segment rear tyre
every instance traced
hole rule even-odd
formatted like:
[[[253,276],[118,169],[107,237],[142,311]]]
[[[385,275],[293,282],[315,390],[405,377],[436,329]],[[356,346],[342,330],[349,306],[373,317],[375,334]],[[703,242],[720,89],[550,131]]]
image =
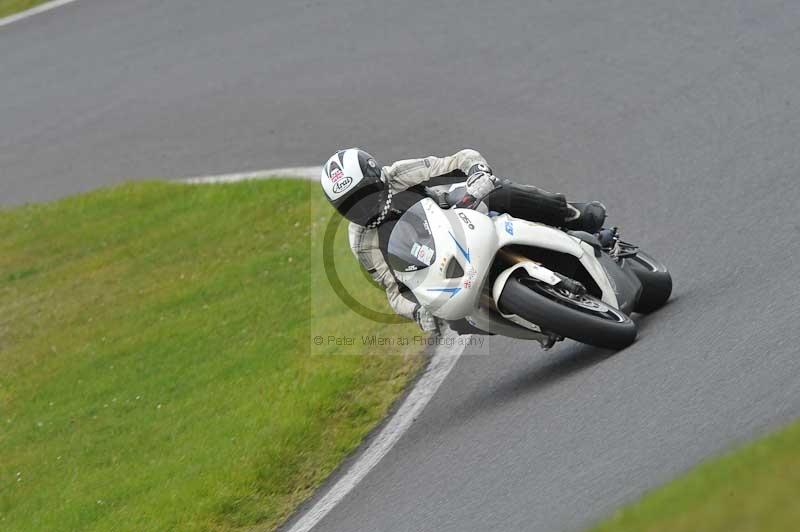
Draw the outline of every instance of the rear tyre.
[[[621,349],[633,343],[637,334],[637,326],[626,314],[594,297],[588,295],[576,296],[557,286],[552,286],[527,277],[520,278],[510,277],[507,282],[497,304],[504,314],[515,314],[549,332],[595,346],[613,349]]]
[[[635,256],[624,259],[642,284],[642,292],[634,308],[635,313],[650,313],[663,306],[670,297],[672,290],[672,280],[670,274],[662,263],[643,252],[639,251]]]

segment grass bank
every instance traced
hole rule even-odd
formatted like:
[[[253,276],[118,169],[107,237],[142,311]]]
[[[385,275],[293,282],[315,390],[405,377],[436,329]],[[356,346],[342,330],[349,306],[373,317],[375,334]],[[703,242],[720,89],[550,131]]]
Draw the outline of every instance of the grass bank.
[[[20,12],[45,2],[47,0],[0,0],[0,18]]]
[[[647,495],[640,501],[622,510],[594,529],[595,532],[620,532],[624,531],[651,532],[752,532],[797,530],[800,522],[800,505],[797,500],[800,493],[800,423],[795,423],[787,428],[722,457],[701,465],[686,475]]]
[[[209,186],[151,183],[129,184],[51,203],[0,210],[0,530],[235,530],[252,527],[274,528],[310,493],[379,420],[422,363],[414,345],[394,348],[395,356],[365,356],[370,348],[331,344],[311,354],[310,337],[320,329],[378,334],[416,334],[415,326],[383,326],[357,317],[325,292],[311,309],[311,284],[323,287],[314,256],[321,227],[331,212],[311,183],[280,180]],[[359,290],[361,301],[385,309],[384,296],[361,276],[340,231],[336,255],[342,280]]]

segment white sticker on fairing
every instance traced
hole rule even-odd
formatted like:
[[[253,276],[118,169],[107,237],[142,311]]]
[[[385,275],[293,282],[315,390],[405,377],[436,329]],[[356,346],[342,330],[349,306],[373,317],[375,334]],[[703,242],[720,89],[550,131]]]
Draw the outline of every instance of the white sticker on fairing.
[[[423,263],[429,266],[432,264],[434,257],[434,250],[426,245],[415,242],[412,246],[411,252],[413,256],[414,256]]]
[[[534,277],[551,285],[555,285],[559,283],[561,279],[553,272],[534,263],[528,262],[524,266],[527,271]]]
[[[470,264],[466,270],[463,276],[462,281],[463,287],[467,289],[472,288],[474,282],[475,282],[477,276],[477,272]]]

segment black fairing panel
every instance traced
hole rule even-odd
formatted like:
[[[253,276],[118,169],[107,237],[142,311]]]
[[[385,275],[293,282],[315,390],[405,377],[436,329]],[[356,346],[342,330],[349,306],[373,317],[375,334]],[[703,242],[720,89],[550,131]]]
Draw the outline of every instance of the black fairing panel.
[[[623,261],[622,266],[604,252],[598,259],[601,264],[609,276],[611,284],[616,294],[619,305],[619,309],[628,314],[632,313],[635,306],[642,291],[642,287],[641,283],[632,270]]]

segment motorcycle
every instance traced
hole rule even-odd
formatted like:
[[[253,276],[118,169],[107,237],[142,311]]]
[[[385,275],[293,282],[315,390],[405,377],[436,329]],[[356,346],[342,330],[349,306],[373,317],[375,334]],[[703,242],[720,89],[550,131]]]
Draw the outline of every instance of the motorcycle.
[[[672,292],[671,276],[664,265],[632,244],[622,241],[615,227],[610,244],[603,245],[594,235],[580,231],[568,231],[490,211],[482,204],[476,209],[458,208],[465,193],[463,185],[454,185],[446,190],[428,189],[429,196],[410,207],[392,228],[388,243],[388,261],[399,282],[412,292],[419,303],[460,332],[499,335],[521,339],[538,340],[546,350],[565,338],[603,348],[622,349],[635,341],[639,329],[629,314],[652,312],[666,303]],[[457,329],[455,324],[464,324],[466,328]]]

